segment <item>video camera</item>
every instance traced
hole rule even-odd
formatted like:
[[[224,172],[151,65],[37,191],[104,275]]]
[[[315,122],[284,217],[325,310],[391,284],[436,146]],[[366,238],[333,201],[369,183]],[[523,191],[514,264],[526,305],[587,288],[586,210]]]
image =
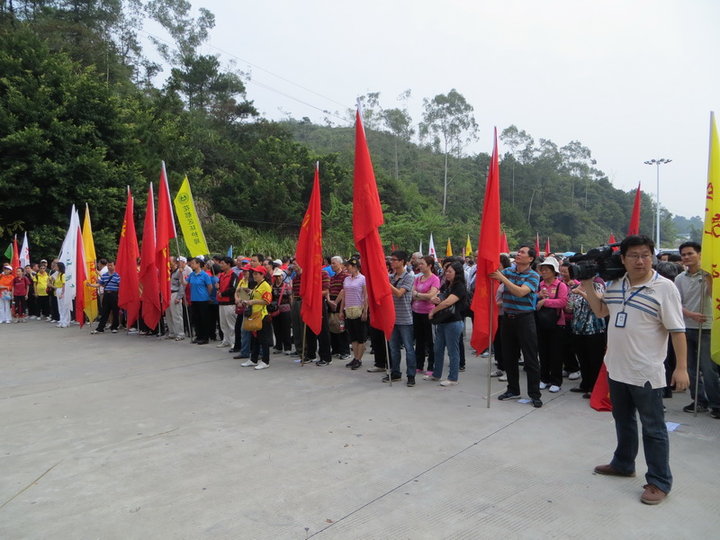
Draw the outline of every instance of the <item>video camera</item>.
[[[569,258],[569,274],[571,278],[580,281],[594,278],[596,275],[605,281],[619,279],[627,272],[621,261],[619,251],[614,252],[613,248],[618,247],[621,243],[613,243],[592,249],[584,254],[577,254]]]

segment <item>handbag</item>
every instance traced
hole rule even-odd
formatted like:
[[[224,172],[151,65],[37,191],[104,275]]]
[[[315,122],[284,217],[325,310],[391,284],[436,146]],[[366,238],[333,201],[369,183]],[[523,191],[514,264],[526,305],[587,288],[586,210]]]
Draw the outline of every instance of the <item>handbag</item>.
[[[249,317],[245,317],[242,324],[242,329],[246,331],[252,332],[256,332],[261,330],[263,326],[263,319],[262,310],[252,313]]]
[[[328,317],[328,328],[330,333],[335,334],[340,334],[344,332],[344,326],[340,317],[339,313],[335,312],[336,313],[330,313]]]
[[[434,313],[433,318],[429,320],[433,324],[441,324],[446,322],[450,319],[455,315],[455,308],[456,304],[453,304]]]
[[[283,283],[278,300],[274,300],[266,306],[267,311],[272,317],[276,317],[280,313],[280,309],[282,298],[283,297],[286,285]]]
[[[560,316],[559,308],[542,307],[538,310],[536,310],[535,315],[537,328],[541,330],[552,330],[557,326],[557,322]],[[558,297],[560,286],[564,284],[559,283],[556,289],[554,298]]]
[[[345,307],[345,315],[347,319],[357,319],[361,318],[363,310],[362,306],[352,306],[348,307]]]

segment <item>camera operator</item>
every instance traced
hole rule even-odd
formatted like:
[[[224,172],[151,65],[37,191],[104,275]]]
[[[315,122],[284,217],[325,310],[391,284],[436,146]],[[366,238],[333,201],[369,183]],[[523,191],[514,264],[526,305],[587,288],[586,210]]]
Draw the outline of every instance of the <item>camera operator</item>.
[[[677,358],[677,366],[672,378],[677,390],[684,391],[689,383],[686,367],[686,352],[685,329],[679,292],[671,281],[661,276],[652,269],[654,242],[644,234],[625,237],[620,246],[621,260],[626,272],[622,278],[608,282],[604,295],[595,294],[592,279],[583,279],[582,284],[593,312],[599,317],[609,317],[608,342],[605,361],[608,371],[610,392],[616,429],[617,446],[610,464],[595,466],[595,473],[614,476],[635,477],[635,461],[638,450],[638,430],[635,415],[637,409],[642,424],[643,444],[648,471],[641,501],[646,504],[657,504],[663,501],[672,488],[672,476],[669,464],[669,440],[665,423],[662,396],[666,382],[663,362],[667,349],[667,339],[670,334]]]

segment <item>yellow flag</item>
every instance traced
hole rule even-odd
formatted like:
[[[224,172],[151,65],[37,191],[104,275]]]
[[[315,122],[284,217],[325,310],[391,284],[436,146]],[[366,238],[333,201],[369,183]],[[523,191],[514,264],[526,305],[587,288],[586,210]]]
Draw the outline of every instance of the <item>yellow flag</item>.
[[[711,113],[710,124],[710,136],[708,170],[708,178],[706,192],[706,205],[702,244],[702,250],[701,267],[712,276],[712,291],[711,300],[713,304],[713,313],[711,331],[711,356],[714,362],[720,364],[720,143],[714,113]]]
[[[450,238],[448,238],[446,249],[446,256],[448,256],[448,257],[453,255],[451,243]]]
[[[85,253],[86,271],[87,280],[85,285],[84,306],[83,310],[91,323],[98,317],[98,289],[87,285],[90,283],[95,285],[98,281],[98,276],[96,268],[96,256],[90,218],[89,208],[86,202],[86,208],[82,230],[82,239]]]
[[[182,230],[185,243],[192,257],[210,254],[195,207],[188,179],[186,175],[182,184],[174,200],[175,211]]]
[[[465,249],[465,256],[468,257],[472,256],[472,248],[469,235],[468,233]]]

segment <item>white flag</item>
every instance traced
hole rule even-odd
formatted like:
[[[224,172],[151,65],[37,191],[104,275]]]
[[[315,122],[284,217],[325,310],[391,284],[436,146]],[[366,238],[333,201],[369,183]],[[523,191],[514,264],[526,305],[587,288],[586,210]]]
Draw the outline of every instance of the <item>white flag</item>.
[[[28,243],[27,232],[24,233],[24,238],[20,252],[19,257],[20,264],[23,268],[30,264],[29,245]]]
[[[437,256],[434,244],[433,236],[431,232],[430,237],[428,251],[428,255],[432,256],[433,257],[437,260]]]
[[[80,228],[79,215],[74,205],[72,206],[70,223],[59,257],[59,261],[65,265],[65,292],[59,302],[71,310],[76,295],[77,257],[77,244],[78,232]]]

